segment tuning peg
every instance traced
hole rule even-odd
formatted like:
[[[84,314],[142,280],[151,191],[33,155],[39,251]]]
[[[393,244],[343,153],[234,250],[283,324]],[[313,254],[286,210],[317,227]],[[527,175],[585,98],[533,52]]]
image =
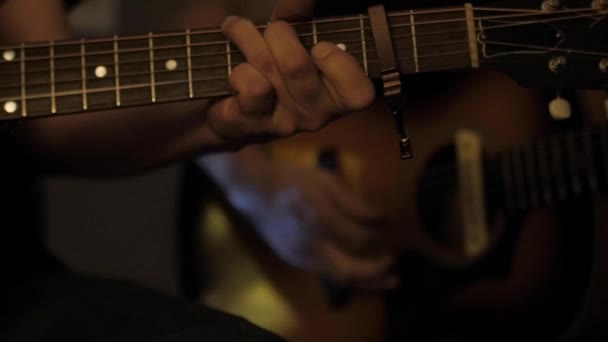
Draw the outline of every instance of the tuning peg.
[[[607,9],[608,7],[608,0],[593,0],[592,3],[591,7],[598,10]]]
[[[558,93],[557,97],[551,101],[550,100],[549,107],[549,111],[552,118],[559,121],[569,119],[572,114],[572,108],[570,102],[565,99],[561,97],[559,93]]]
[[[559,9],[561,5],[559,0],[544,0],[541,7],[543,11],[554,11]]]

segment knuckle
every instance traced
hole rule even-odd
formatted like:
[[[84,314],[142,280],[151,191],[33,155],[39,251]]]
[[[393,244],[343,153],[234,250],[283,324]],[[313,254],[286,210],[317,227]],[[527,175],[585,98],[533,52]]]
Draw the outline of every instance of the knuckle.
[[[262,73],[267,75],[273,73],[276,67],[276,64],[273,56],[269,53],[263,52],[265,51],[261,51],[252,56],[249,58],[248,62]]]
[[[274,90],[271,84],[263,77],[247,69],[252,67],[251,65],[241,64],[234,69],[232,74],[230,77],[230,81],[231,85],[238,94],[242,96],[258,99],[266,98],[274,94]]]
[[[272,97],[274,93],[272,87],[269,82],[265,81],[260,81],[258,82],[248,82],[246,86],[245,92],[246,96],[256,99],[260,99],[260,100]]]
[[[342,54],[343,52],[333,44],[328,42],[321,42],[312,49],[311,54],[316,61],[321,63],[325,63],[329,61]]]
[[[274,130],[274,135],[275,133],[278,137],[285,138],[290,137],[297,133],[298,129],[298,126],[294,119],[289,119],[291,120],[282,120],[277,123]]]
[[[304,132],[313,132],[318,131],[325,127],[328,123],[328,120],[326,120],[319,116],[315,116],[306,120],[302,123],[301,128]]]
[[[285,77],[292,79],[302,79],[309,75],[314,71],[313,66],[309,59],[307,55],[302,53],[294,53],[288,59],[284,60],[281,64],[281,68]]]

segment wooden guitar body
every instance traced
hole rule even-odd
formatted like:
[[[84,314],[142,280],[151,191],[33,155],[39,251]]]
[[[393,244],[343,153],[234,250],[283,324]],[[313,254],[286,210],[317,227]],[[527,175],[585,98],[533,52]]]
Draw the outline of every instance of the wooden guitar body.
[[[367,111],[354,114],[333,123],[319,133],[302,135],[267,145],[269,151],[275,159],[314,167],[319,151],[330,149],[337,151],[345,180],[358,192],[384,209],[391,224],[386,247],[402,252],[405,260],[414,260],[404,272],[403,288],[387,297],[355,295],[349,305],[338,310],[327,305],[327,295],[317,277],[297,270],[279,261],[255,236],[241,217],[233,227],[246,251],[241,257],[255,255],[258,271],[254,278],[268,281],[282,308],[290,308],[289,323],[277,329],[292,341],[328,341],[431,340],[442,335],[441,330],[454,336],[499,340],[492,334],[510,332],[503,336],[522,337],[526,329],[538,328],[530,334],[543,338],[564,330],[577,312],[583,293],[575,289],[586,288],[586,267],[566,262],[566,257],[580,249],[588,250],[584,223],[577,229],[581,239],[572,238],[565,226],[572,222],[548,209],[536,210],[517,217],[508,217],[497,212],[492,218],[488,248],[475,257],[467,256],[459,244],[459,213],[454,189],[448,181],[455,171],[437,169],[438,155],[453,143],[455,133],[465,128],[478,133],[489,157],[497,151],[532,142],[555,130],[554,122],[547,113],[542,93],[522,88],[506,77],[492,73],[476,73],[465,75],[453,75],[448,87],[415,79],[405,85],[410,90],[405,121],[413,143],[415,159],[400,161],[393,119],[381,104]],[[434,215],[442,224],[439,230],[430,227],[421,214],[423,203],[436,203]],[[421,181],[430,174],[429,168],[439,171],[437,191],[421,193]],[[537,325],[534,320],[549,309],[559,329],[549,323]],[[247,317],[255,321],[263,312],[249,313]],[[216,298],[222,286],[213,286]],[[421,196],[432,196],[431,202],[421,200]],[[238,266],[227,272],[242,273]],[[227,268],[211,267],[219,272],[226,272]],[[567,275],[574,275],[574,280],[566,282]],[[263,311],[270,315],[274,307]],[[568,274],[574,268],[579,272]],[[549,303],[565,303],[560,306]]]

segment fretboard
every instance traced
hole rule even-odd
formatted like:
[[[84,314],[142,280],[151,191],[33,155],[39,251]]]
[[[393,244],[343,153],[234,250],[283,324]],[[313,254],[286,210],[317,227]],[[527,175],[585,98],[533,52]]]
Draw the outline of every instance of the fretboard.
[[[0,48],[0,119],[15,119],[111,109],[121,107],[195,99],[211,98],[229,95],[228,78],[235,67],[246,61],[243,56],[218,30],[186,30],[186,31],[95,39],[87,39],[4,47]],[[469,5],[463,7],[390,13],[388,19],[401,73],[406,74],[476,67],[478,63],[472,9]],[[334,42],[354,56],[368,75],[374,79],[380,76],[374,42],[368,17],[360,15],[347,17],[320,19],[294,25],[303,45],[310,48],[320,41]]]
[[[502,153],[495,161],[493,171],[485,176],[489,178],[488,188],[500,186],[505,208],[509,211],[522,211],[539,206],[579,197],[585,194],[594,194],[608,189],[608,127],[602,127],[573,132],[547,140]]]

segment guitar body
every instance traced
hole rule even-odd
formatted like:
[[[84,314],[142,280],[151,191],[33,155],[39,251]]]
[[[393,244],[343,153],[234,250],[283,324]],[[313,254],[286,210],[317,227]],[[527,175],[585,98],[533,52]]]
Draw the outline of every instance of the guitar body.
[[[555,124],[546,111],[542,93],[522,88],[506,77],[491,72],[452,76],[448,86],[416,80],[407,83],[407,88],[424,87],[424,91],[411,90],[405,119],[413,144],[415,159],[404,161],[399,159],[393,118],[379,105],[370,110],[354,114],[333,123],[319,133],[302,135],[270,144],[266,147],[275,159],[314,167],[319,152],[330,148],[337,151],[345,180],[353,189],[384,209],[391,224],[387,239],[393,243],[388,247],[416,257],[411,269],[405,271],[403,282],[405,286],[388,297],[355,296],[346,308],[336,309],[327,305],[327,295],[317,277],[297,270],[281,262],[255,237],[246,221],[234,214],[230,224],[239,241],[241,261],[253,255],[258,272],[254,280],[267,282],[280,303],[261,312],[291,311],[282,327],[264,325],[295,341],[378,341],[390,338],[396,340],[433,340],[442,330],[451,336],[494,340],[497,332],[507,331],[510,337],[537,336],[541,339],[558,334],[574,317],[580,305],[588,274],[584,266],[564,262],[567,256],[589,248],[582,229],[577,230],[580,240],[568,234],[565,226],[578,223],[549,209],[536,210],[516,218],[495,215],[492,219],[487,251],[474,258],[464,256],[457,239],[460,216],[448,189],[437,189],[435,215],[447,223],[441,232],[432,229],[421,215],[420,182],[442,151],[453,144],[454,134],[463,129],[475,131],[480,137],[487,155],[515,146],[532,142],[542,136],[555,131]],[[213,267],[215,278],[235,278],[221,273],[243,273],[241,268]],[[263,313],[233,310],[255,321]],[[536,324],[537,314],[550,316],[554,323]],[[212,297],[225,290],[228,297],[231,288],[215,285]],[[490,260],[482,267],[473,266],[480,260]],[[568,211],[575,217],[578,210],[571,206]],[[559,311],[549,303],[562,303]],[[589,264],[584,254],[576,257]],[[576,280],[563,281],[572,273]],[[461,281],[460,273],[472,275]],[[440,276],[424,277],[435,272]],[[438,280],[445,288],[432,283]],[[219,303],[220,309],[231,309]],[[470,268],[481,270],[466,272]],[[455,285],[450,287],[454,275]],[[560,329],[554,328],[561,321]]]

